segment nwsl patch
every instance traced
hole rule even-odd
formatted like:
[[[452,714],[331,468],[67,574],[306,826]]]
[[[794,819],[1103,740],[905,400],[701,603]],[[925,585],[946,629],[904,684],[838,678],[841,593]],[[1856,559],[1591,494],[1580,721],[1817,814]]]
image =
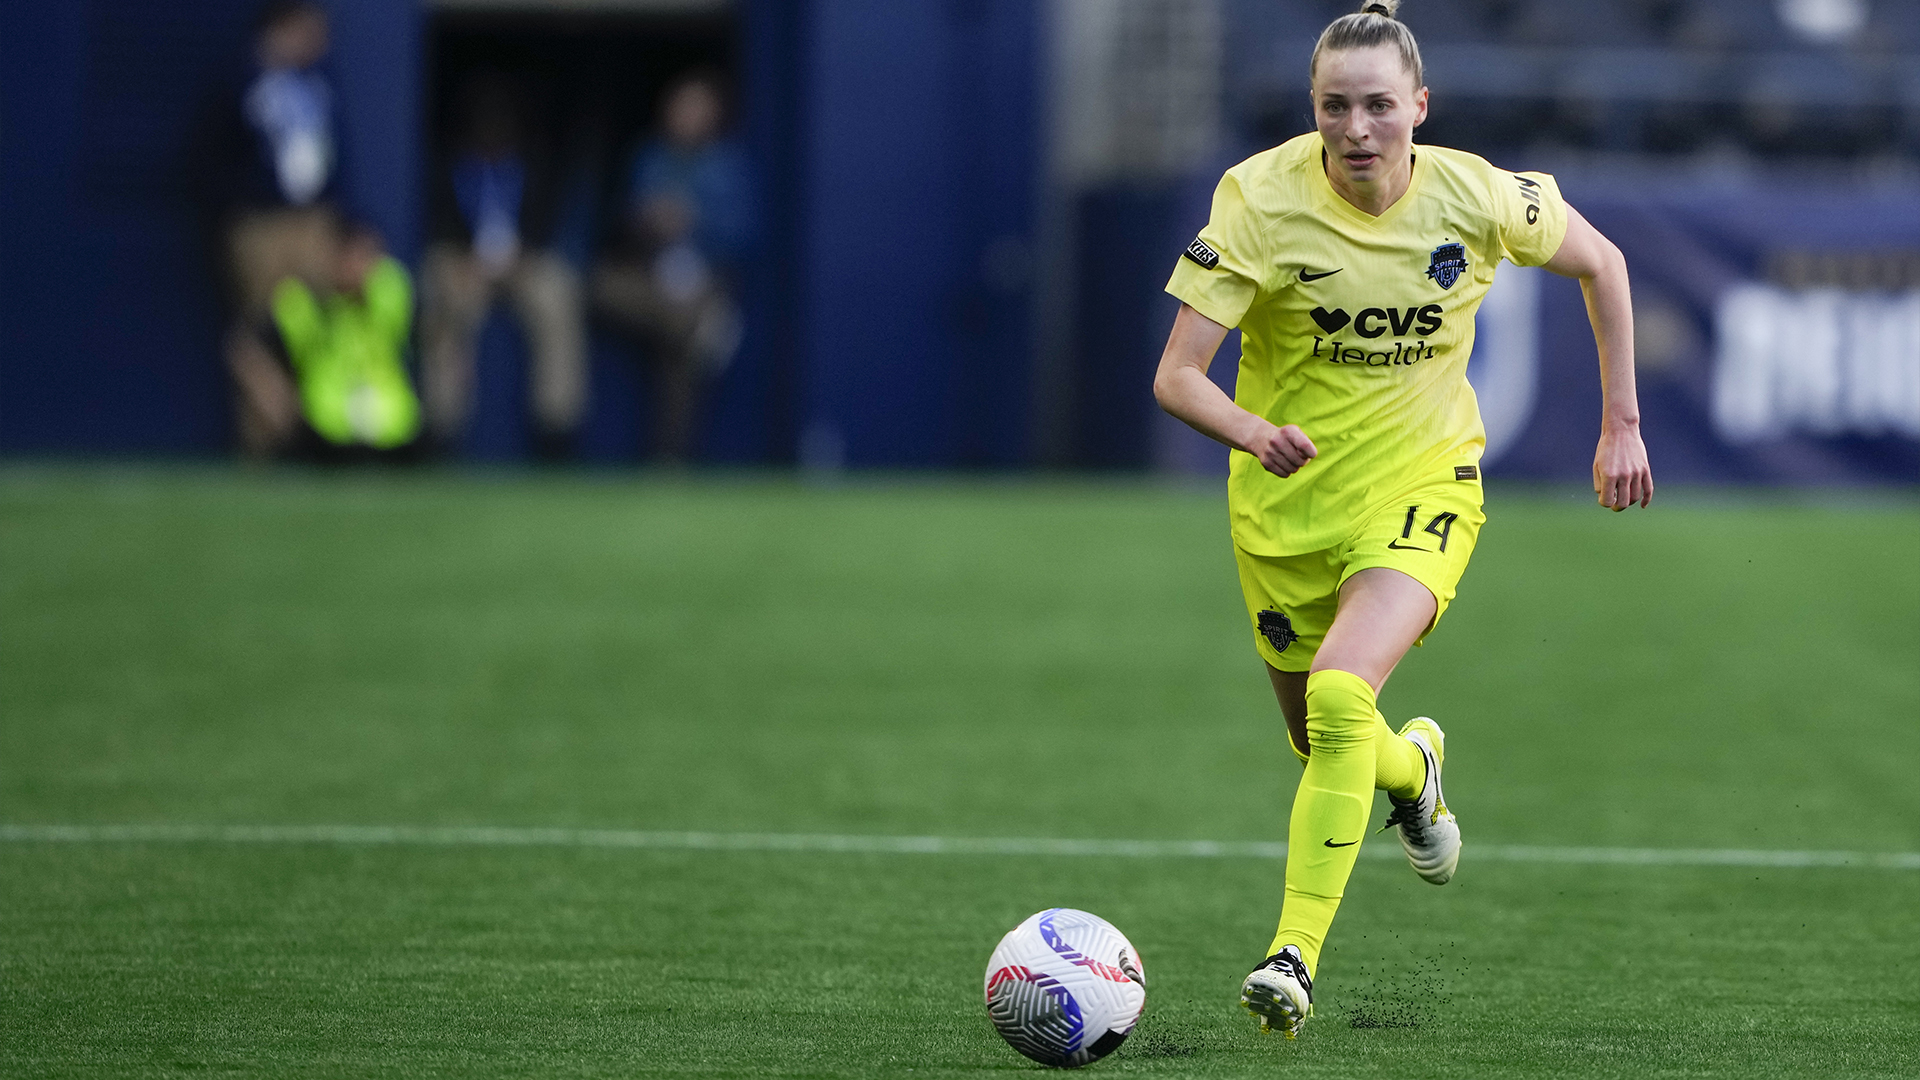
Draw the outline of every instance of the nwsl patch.
[[[1432,252],[1426,274],[1444,289],[1451,289],[1468,265],[1463,243],[1449,242],[1436,247]]]
[[[1260,634],[1264,636],[1276,652],[1284,652],[1298,637],[1291,624],[1289,617],[1279,610],[1268,609],[1258,613],[1257,624]]]
[[[1215,251],[1201,239],[1196,238],[1190,246],[1184,251],[1184,256],[1209,270],[1217,268],[1220,258],[1219,254]]]

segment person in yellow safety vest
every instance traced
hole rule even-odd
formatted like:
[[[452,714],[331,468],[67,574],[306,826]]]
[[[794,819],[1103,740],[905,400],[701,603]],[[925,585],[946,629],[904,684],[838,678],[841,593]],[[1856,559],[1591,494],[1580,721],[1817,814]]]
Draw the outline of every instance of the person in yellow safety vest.
[[[272,297],[272,315],[298,384],[303,413],[308,425],[320,438],[338,448],[402,449],[420,433],[421,409],[404,361],[413,315],[413,288],[407,269],[385,252],[379,235],[364,227],[351,227],[341,241],[336,258],[332,292],[321,298],[296,277],[281,280]]]

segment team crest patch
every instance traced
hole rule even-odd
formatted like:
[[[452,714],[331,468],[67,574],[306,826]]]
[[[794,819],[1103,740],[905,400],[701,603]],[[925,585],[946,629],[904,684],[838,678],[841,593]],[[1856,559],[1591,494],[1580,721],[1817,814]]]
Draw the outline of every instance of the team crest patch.
[[[1444,289],[1451,289],[1468,265],[1463,244],[1456,242],[1448,242],[1436,247],[1432,252],[1426,274]]]
[[[1196,238],[1186,250],[1184,256],[1209,270],[1217,268],[1220,258],[1219,254],[1215,251],[1201,239]]]
[[[1257,620],[1258,630],[1266,639],[1276,652],[1283,652],[1299,637],[1293,628],[1289,616],[1277,610],[1269,609],[1258,613]]]

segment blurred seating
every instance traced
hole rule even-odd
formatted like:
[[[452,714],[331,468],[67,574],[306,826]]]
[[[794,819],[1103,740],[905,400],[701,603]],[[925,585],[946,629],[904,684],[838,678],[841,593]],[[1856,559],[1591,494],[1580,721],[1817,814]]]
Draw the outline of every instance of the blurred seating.
[[[1664,155],[1743,153],[1757,160],[1912,158],[1920,153],[1920,0],[1496,0],[1413,0],[1401,15],[1428,45],[1429,84],[1443,99],[1470,107],[1450,110],[1424,136],[1497,156],[1542,151]],[[1236,0],[1230,7],[1232,81],[1244,106],[1243,124],[1263,140],[1300,131],[1305,110],[1294,104],[1305,91],[1304,54],[1312,39],[1302,24],[1334,18],[1354,5],[1332,1],[1290,5],[1291,18]]]

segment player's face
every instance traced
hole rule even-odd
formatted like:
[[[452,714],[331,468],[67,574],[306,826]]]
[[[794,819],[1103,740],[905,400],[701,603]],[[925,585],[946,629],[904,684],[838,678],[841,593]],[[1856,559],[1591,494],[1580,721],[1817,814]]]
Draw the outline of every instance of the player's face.
[[[1403,64],[1397,49],[1385,44],[1371,48],[1328,51],[1321,56],[1315,75],[1313,92],[1316,121],[1326,149],[1329,171],[1337,178],[1353,184],[1371,184],[1407,168],[1414,129],[1427,118],[1427,88],[1415,86],[1413,75]]]

